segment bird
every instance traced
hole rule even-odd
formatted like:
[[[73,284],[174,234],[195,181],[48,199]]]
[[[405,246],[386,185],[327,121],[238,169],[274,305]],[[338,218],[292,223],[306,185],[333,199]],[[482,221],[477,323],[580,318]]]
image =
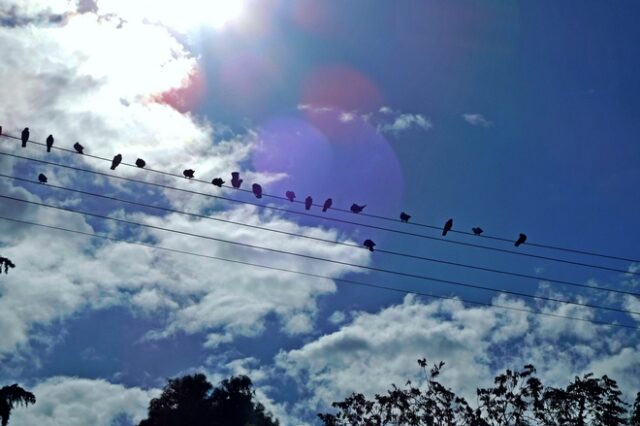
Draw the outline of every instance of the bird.
[[[351,212],[358,214],[358,213],[362,212],[366,205],[359,206],[358,204],[354,203],[353,203],[350,208]]]
[[[313,203],[313,200],[311,196],[307,196],[305,200],[305,209],[309,211]]]
[[[289,190],[288,192],[287,190],[285,194],[287,199],[291,202],[293,202],[295,200],[296,196],[294,192]]]
[[[376,244],[370,239],[366,239],[363,244],[365,247],[369,249],[369,251],[373,252]]]
[[[483,229],[479,227],[476,227],[472,228],[473,233],[476,235],[481,235],[483,233]]]
[[[411,217],[411,216],[404,212],[401,212],[400,217],[401,221],[405,223],[407,223]]]
[[[330,208],[331,208],[332,204],[332,199],[330,198],[328,198],[324,203],[322,211],[325,212]]]
[[[184,172],[183,173],[184,177],[190,179],[194,178],[194,176],[195,170],[191,169],[186,169],[182,171]]]
[[[451,218],[447,220],[443,229],[442,234],[444,236],[452,229],[453,223],[453,218],[452,220]]]
[[[213,185],[218,187],[222,187],[222,185],[226,182],[223,179],[218,177],[213,179],[212,182]]]
[[[114,156],[111,164],[111,170],[115,170],[117,166],[121,163],[122,159],[122,155],[120,154],[116,154],[118,155]]]
[[[30,136],[30,132],[28,127],[25,127],[23,130],[21,135],[22,145],[23,148],[27,146],[26,145],[28,141]]]
[[[140,168],[144,168],[146,166],[146,162],[142,159],[138,158],[135,163],[136,166]]]
[[[52,147],[54,143],[54,139],[53,135],[50,134],[47,138],[46,141],[46,146],[47,152],[50,152]]]
[[[233,187],[237,189],[240,188],[241,185],[243,181],[244,180],[239,178],[239,172],[233,172],[231,173],[232,177],[231,182]]]
[[[78,142],[76,142],[73,146],[77,153],[82,154],[83,154],[84,147]]]
[[[44,174],[40,173],[38,177],[38,181],[43,184],[46,183],[47,183],[48,179],[47,178]]]
[[[262,188],[260,184],[254,183],[252,186],[252,191],[255,196],[259,199],[262,198]]]
[[[516,248],[517,247],[518,247],[525,242],[527,238],[526,234],[520,233],[518,238],[514,244]]]

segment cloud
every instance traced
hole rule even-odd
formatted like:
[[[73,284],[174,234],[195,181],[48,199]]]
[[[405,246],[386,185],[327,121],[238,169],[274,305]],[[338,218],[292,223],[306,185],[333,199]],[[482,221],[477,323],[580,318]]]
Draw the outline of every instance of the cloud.
[[[492,126],[494,124],[485,118],[482,114],[472,113],[463,113],[463,119],[469,124],[474,126],[478,126],[487,128]]]
[[[362,392],[370,396],[388,390],[392,383],[401,385],[409,379],[419,385],[423,379],[415,361],[423,356],[432,362],[443,360],[446,364],[441,381],[474,402],[476,386],[490,386],[494,375],[507,368],[519,368],[528,363],[534,363],[545,385],[565,386],[576,374],[593,370],[600,374],[606,373],[617,380],[630,398],[640,386],[640,379],[630,372],[637,368],[639,356],[638,341],[631,333],[620,332],[592,324],[484,307],[467,307],[455,300],[425,302],[413,296],[406,296],[402,303],[372,313],[352,312],[353,320],[336,331],[308,342],[299,348],[280,352],[275,359],[276,367],[295,381],[306,400],[299,402],[294,411],[302,417],[330,408],[332,402],[341,400],[352,392]],[[590,318],[592,311],[585,308],[551,304],[538,307],[555,315],[572,315]],[[500,295],[493,299],[497,305],[526,308],[523,301]]]
[[[335,114],[336,120],[341,123],[346,124],[352,123],[358,121],[371,124],[376,127],[378,132],[397,135],[412,130],[419,130],[426,131],[430,130],[433,126],[432,122],[425,115],[417,113],[404,113],[386,106],[382,106],[376,111],[363,112],[357,111],[344,111],[332,106],[326,106],[306,104],[299,104],[296,109],[312,114],[325,114],[330,113]]]
[[[12,411],[11,424],[23,425],[55,426],[64,424],[66,426],[84,426],[88,425],[103,426],[111,426],[116,419],[124,417],[128,418],[136,424],[146,417],[148,404],[151,399],[159,395],[160,390],[145,390],[135,387],[129,388],[102,380],[94,380],[71,377],[52,377],[28,389],[36,395],[36,404],[26,407],[18,406]]]

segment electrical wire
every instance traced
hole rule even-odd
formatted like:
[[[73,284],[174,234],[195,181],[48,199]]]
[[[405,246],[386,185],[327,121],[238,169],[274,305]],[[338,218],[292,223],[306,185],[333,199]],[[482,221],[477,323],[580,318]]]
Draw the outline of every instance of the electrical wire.
[[[29,221],[0,216],[0,220],[40,227],[96,238],[118,242],[164,251],[180,254],[254,267],[332,281],[344,284],[414,295],[445,300],[453,300],[478,306],[492,307],[500,309],[556,318],[591,323],[604,326],[640,330],[640,327],[631,325],[556,314],[543,311],[476,301],[453,296],[446,296],[397,288],[383,285],[327,276],[265,265],[193,252],[134,241],[98,234],[81,231]]]
[[[628,314],[640,315],[640,312],[611,307],[569,301],[569,300],[543,296],[539,296],[508,290],[501,290],[476,284],[466,283],[393,270],[356,264],[299,253],[229,240],[153,225],[141,223],[119,218],[87,212],[80,210],[33,201],[0,194],[0,198],[7,199],[24,203],[88,216],[151,229],[174,233],[186,236],[220,242],[274,253],[283,254],[355,268],[376,272],[386,273],[392,275],[440,283],[442,284],[476,289],[491,292],[508,294],[532,299],[603,310]]]

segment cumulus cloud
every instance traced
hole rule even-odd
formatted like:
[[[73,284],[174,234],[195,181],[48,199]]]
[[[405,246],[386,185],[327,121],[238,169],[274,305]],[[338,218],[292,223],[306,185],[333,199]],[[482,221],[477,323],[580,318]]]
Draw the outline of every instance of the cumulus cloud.
[[[494,124],[485,118],[482,114],[474,113],[463,113],[463,119],[469,124],[475,126],[486,127],[484,128],[490,127]]]
[[[129,388],[102,380],[94,380],[71,377],[52,377],[29,389],[36,395],[37,400],[36,404],[26,407],[18,406],[12,413],[11,424],[22,425],[56,426],[63,424],[67,426],[84,426],[88,425],[103,426],[110,426],[118,418],[128,418],[135,424],[146,417],[148,404],[151,399],[159,395],[160,390],[145,390],[135,387]]]
[[[630,335],[592,324],[534,315],[529,313],[481,307],[467,307],[455,300],[425,302],[408,295],[402,303],[373,313],[355,312],[353,320],[336,331],[309,342],[299,348],[281,352],[276,358],[276,366],[296,382],[302,394],[310,396],[298,404],[296,413],[302,415],[329,409],[331,402],[340,400],[355,391],[371,395],[388,390],[391,383],[402,384],[408,379],[419,385],[422,379],[415,360],[424,357],[433,362],[444,360],[447,364],[442,375],[442,382],[473,401],[476,386],[491,385],[494,375],[506,368],[519,368],[528,363],[534,363],[546,384],[564,386],[578,373],[592,371],[610,374],[626,392],[635,392],[640,386],[640,380],[630,372],[637,368],[638,352],[637,339],[628,340]],[[585,308],[548,305],[542,308],[553,315],[591,315]],[[494,299],[494,304],[517,308],[527,307],[522,301],[501,295]]]

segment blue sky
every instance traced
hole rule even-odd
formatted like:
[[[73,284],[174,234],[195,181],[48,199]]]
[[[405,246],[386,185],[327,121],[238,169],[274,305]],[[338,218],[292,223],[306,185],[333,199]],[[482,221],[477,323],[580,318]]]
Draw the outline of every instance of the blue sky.
[[[57,146],[69,147],[79,139],[92,154],[110,157],[120,151],[129,163],[142,156],[151,167],[178,173],[191,166],[203,180],[240,170],[247,186],[258,180],[270,195],[293,189],[301,200],[310,193],[318,204],[331,196],[337,208],[366,203],[366,212],[395,218],[404,209],[418,222],[439,225],[452,216],[455,230],[481,226],[489,234],[513,239],[525,231],[531,242],[596,251],[638,259],[637,187],[640,180],[639,107],[637,6],[632,3],[480,2],[284,1],[245,1],[241,11],[222,24],[210,17],[231,12],[223,6],[215,11],[189,0],[181,10],[171,1],[151,9],[142,1],[56,2],[0,0],[0,45],[7,59],[0,64],[0,99],[0,126],[14,136],[28,124],[36,141],[54,132]],[[247,373],[255,380],[259,396],[285,425],[314,424],[316,413],[353,391],[378,392],[416,375],[416,358],[447,361],[446,380],[459,392],[470,394],[499,370],[533,362],[547,381],[560,384],[585,371],[612,375],[629,395],[638,391],[638,332],[355,287],[154,251],[140,247],[1,223],[0,255],[11,257],[18,267],[0,278],[0,324],[7,333],[0,346],[0,383],[19,382],[35,390],[39,404],[16,412],[11,424],[55,424],[69,408],[73,424],[111,424],[113,419],[138,421],[168,377],[204,370],[214,382],[232,374]],[[365,265],[527,293],[640,311],[640,299],[548,284],[550,278],[639,292],[637,276],[487,251],[229,203],[192,194],[150,188],[0,156],[2,173],[31,177],[45,171],[50,183],[322,238],[358,243],[370,237],[383,249],[540,276],[540,280],[529,280],[339,247],[130,206],[1,178],[1,194],[126,218],[130,220]],[[352,269],[101,221],[2,200],[1,215],[269,265],[545,312],[639,325],[633,317]],[[2,151],[108,172],[106,163],[34,147],[20,151],[17,142],[2,138]],[[638,264],[554,252],[524,245],[520,251],[638,272]],[[121,167],[114,173],[213,194],[212,187]],[[437,236],[439,232],[357,216],[357,221]],[[252,195],[223,190],[223,195],[252,202]],[[354,221],[354,215],[332,211],[329,216]],[[451,235],[446,238],[477,243],[479,238]],[[482,244],[510,249],[511,244],[482,240]],[[93,410],[71,410],[74,401]]]

